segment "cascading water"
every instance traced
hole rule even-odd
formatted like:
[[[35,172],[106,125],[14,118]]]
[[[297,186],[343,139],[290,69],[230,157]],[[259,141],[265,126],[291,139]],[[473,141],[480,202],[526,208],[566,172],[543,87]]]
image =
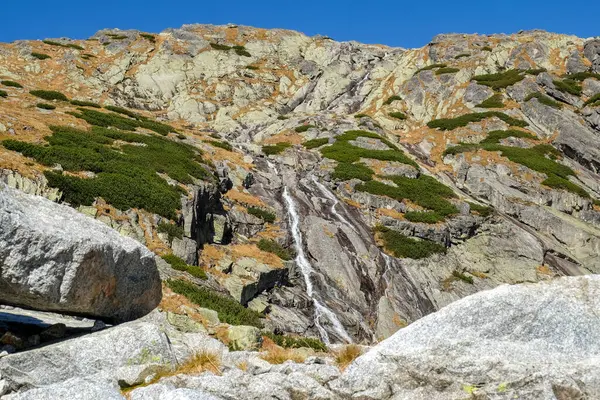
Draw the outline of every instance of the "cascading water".
[[[318,300],[315,294],[314,287],[310,276],[315,273],[304,252],[302,236],[299,226],[299,219],[295,204],[293,199],[289,193],[287,187],[284,187],[283,196],[286,203],[291,227],[291,231],[295,246],[297,255],[295,260],[300,269],[305,281],[307,294],[313,300],[315,311],[315,316],[314,321],[322,339],[325,344],[330,344],[330,338],[328,333],[321,323],[321,319],[325,319],[330,323],[333,330],[337,336],[350,343],[352,340],[335,314]]]
[[[349,221],[336,211],[336,206],[339,202],[336,196],[331,193],[331,191],[318,181],[316,177],[313,176],[312,179],[322,193],[329,199],[333,202],[331,209],[331,213],[335,216],[343,223],[356,232],[356,230],[352,224]]]

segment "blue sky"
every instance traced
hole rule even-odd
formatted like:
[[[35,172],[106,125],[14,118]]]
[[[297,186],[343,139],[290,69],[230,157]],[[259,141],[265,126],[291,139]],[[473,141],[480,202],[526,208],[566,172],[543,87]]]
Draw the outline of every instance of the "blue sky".
[[[68,0],[3,0],[1,8],[0,41],[7,42],[19,39],[37,39],[61,37],[86,38],[103,28],[137,29],[150,32],[159,32],[168,27],[178,27],[186,23],[201,23],[220,24],[233,23],[268,28],[283,28],[297,30],[309,35],[322,34],[341,41],[354,40],[366,43],[380,43],[392,46],[417,47],[425,45],[438,33],[512,33],[520,30],[537,28],[555,32],[575,34],[581,37],[600,36],[600,26],[597,21],[600,11],[600,1],[588,1],[572,0],[567,2],[528,0],[512,1],[473,1],[373,0],[369,1],[311,0],[296,1],[282,0],[209,0],[182,1],[128,0],[76,1]]]

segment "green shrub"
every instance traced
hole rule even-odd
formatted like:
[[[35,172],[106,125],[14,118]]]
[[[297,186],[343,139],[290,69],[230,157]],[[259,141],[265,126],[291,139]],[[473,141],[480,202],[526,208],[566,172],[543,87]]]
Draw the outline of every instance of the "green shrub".
[[[562,104],[557,102],[553,100],[549,97],[541,93],[538,92],[534,92],[530,94],[523,100],[526,102],[534,98],[535,98],[542,104],[558,109],[562,108]]]
[[[471,212],[475,212],[479,214],[480,216],[485,217],[490,216],[493,212],[493,208],[489,206],[485,206],[470,202],[466,202],[469,204]]]
[[[0,83],[5,86],[19,88],[23,88],[23,86],[17,82],[12,81],[8,80],[4,80],[0,82]]]
[[[108,105],[104,107],[104,108],[110,111],[125,115],[131,118],[141,120],[145,119],[145,117],[144,117],[139,114],[129,110],[122,107]]]
[[[320,351],[327,352],[327,346],[323,342],[316,338],[304,337],[299,336],[297,337],[286,335],[275,334],[270,332],[267,332],[262,335],[273,341],[277,345],[284,348],[311,348],[316,351]]]
[[[491,52],[494,50],[489,46],[483,46],[481,50],[484,51]]]
[[[233,50],[234,49],[236,54],[240,56],[251,57],[251,54],[246,50],[244,46],[233,46]]]
[[[404,214],[404,218],[412,222],[418,222],[423,223],[434,224],[439,222],[444,221],[445,218],[435,212],[417,212],[411,211]]]
[[[445,67],[443,68],[439,68],[435,73],[436,75],[440,75],[444,74],[453,73],[459,72],[460,70],[459,68],[449,67]]]
[[[224,149],[228,151],[233,151],[233,148],[230,143],[226,142],[216,141],[206,141],[213,146]]]
[[[161,222],[157,227],[157,231],[160,233],[167,233],[169,242],[172,242],[174,238],[182,239],[184,234],[184,228],[181,226],[167,222]]]
[[[226,45],[222,45],[217,43],[210,43],[210,46],[214,49],[216,50],[227,51],[231,49],[231,47]]]
[[[401,101],[402,99],[400,96],[396,95],[392,95],[388,99],[387,98],[383,104],[385,105],[389,105],[393,103],[395,101]]]
[[[73,105],[83,107],[87,107],[100,108],[102,107],[98,104],[93,102],[76,100],[72,100],[69,102]]]
[[[534,140],[538,138],[527,132],[522,131],[513,129],[508,130],[500,130],[490,131],[485,139],[479,143],[482,144],[499,143],[501,139],[504,139],[510,137],[532,139]]]
[[[127,37],[129,36],[118,34],[108,33],[107,36],[108,36],[115,40],[121,40],[129,38]]]
[[[542,184],[556,189],[561,189],[566,190],[570,192],[575,193],[584,198],[589,198],[590,196],[584,189],[565,178],[555,174],[548,174],[548,178],[543,181],[542,180]]]
[[[259,70],[260,68],[256,66],[250,65],[246,66],[246,69],[253,70]]]
[[[384,243],[384,248],[398,258],[403,258],[420,259],[429,257],[435,253],[446,253],[446,247],[440,244],[424,239],[421,240],[408,237],[388,228],[379,226],[375,230],[379,232]]]
[[[440,68],[444,68],[448,66],[445,64],[433,64],[428,66],[427,66],[420,69],[416,71],[414,75],[416,75],[423,71],[431,70],[433,69]]]
[[[106,113],[94,110],[78,108],[79,113],[74,112],[69,114],[84,120],[93,125],[101,127],[113,127],[118,129],[132,131],[139,127],[151,130],[164,136],[171,132],[177,132],[174,128],[169,125],[149,120],[141,116],[137,116],[141,119],[135,119],[127,118],[115,113]]]
[[[400,112],[390,112],[388,115],[394,118],[401,120],[403,120],[407,119],[407,117],[404,113]]]
[[[41,53],[36,52],[32,52],[31,55],[31,56],[40,60],[43,60],[51,58],[49,55]]]
[[[8,93],[6,91],[2,90],[0,90],[0,97],[4,98],[8,97]]]
[[[247,207],[247,212],[252,215],[262,219],[264,221],[269,223],[273,223],[276,219],[276,215],[273,213],[263,209],[256,207]]]
[[[364,117],[370,118],[370,116],[366,114],[360,113],[359,114],[355,114],[354,117],[355,118],[366,118]]]
[[[48,110],[53,110],[57,108],[53,105],[45,103],[39,103],[35,106],[38,108]]]
[[[563,81],[557,80],[553,80],[553,84],[555,85],[556,89],[564,93],[568,93],[576,96],[580,96],[582,92],[582,87],[576,81],[568,79],[561,80]]]
[[[580,72],[578,73],[574,73],[563,76],[564,79],[567,79],[573,81],[582,81],[589,78],[592,78],[600,80],[600,74],[598,73],[586,72]]]
[[[285,120],[289,119],[289,117],[282,115],[280,115],[276,118],[279,120]]]
[[[495,111],[487,111],[489,112],[474,113],[462,115],[458,117],[449,119],[444,118],[430,121],[427,125],[431,128],[436,128],[442,130],[451,130],[465,126],[472,122],[479,122],[487,118],[496,117],[500,119],[511,126],[524,127],[528,125],[525,121],[513,118],[501,112]]]
[[[315,125],[307,124],[306,125],[302,125],[298,126],[294,129],[296,132],[301,133],[305,132],[312,128],[316,128],[316,126]]]
[[[327,158],[335,160],[339,162],[352,163],[360,160],[360,158],[367,158],[376,159],[384,161],[396,161],[417,167],[417,164],[390,142],[379,135],[368,131],[355,130],[346,132],[338,137],[333,145],[324,147],[320,150],[322,155]],[[390,150],[369,150],[354,146],[349,141],[355,140],[359,137],[378,139],[392,149]]]
[[[465,274],[457,270],[454,270],[452,274],[455,278],[459,279],[469,284],[473,284],[474,282],[473,277],[465,275]]]
[[[476,107],[487,108],[502,108],[505,106],[502,101],[502,95],[498,93],[496,93],[489,98],[485,100],[481,103],[476,106]]]
[[[92,58],[96,58],[97,57],[91,54],[86,53],[81,55],[81,58],[85,60],[88,60]]]
[[[303,146],[307,149],[313,149],[319,147],[323,145],[328,144],[329,140],[329,138],[317,138],[319,139],[315,139],[309,140],[303,143]]]
[[[207,280],[208,278],[205,272],[201,267],[197,266],[188,265],[183,259],[172,254],[162,256],[162,259],[169,263],[173,269],[180,271],[187,272],[191,275],[195,277],[200,279]]]
[[[600,93],[598,93],[587,100],[584,104],[584,106],[589,106],[587,105],[595,106],[600,105]]]
[[[487,74],[475,76],[472,79],[476,81],[480,84],[490,87],[495,90],[508,87],[524,79],[524,76],[521,71],[517,70],[508,70],[508,71],[491,74]]]
[[[350,164],[352,163],[339,162],[336,166],[331,178],[342,180],[343,181],[353,179],[359,179],[363,181],[367,181],[371,180],[374,173],[371,169],[363,164],[359,163]]]
[[[272,253],[276,255],[283,260],[288,261],[292,259],[293,257],[290,251],[281,246],[280,244],[272,240],[264,239],[264,238],[259,241],[257,245],[260,250],[267,252]]]
[[[463,143],[459,143],[458,145],[452,146],[448,148],[444,151],[443,155],[454,155],[462,153],[475,151],[479,149],[481,145],[477,144]]]
[[[145,39],[151,41],[149,42],[155,43],[156,41],[156,39],[154,35],[145,33],[141,33],[140,36]]]
[[[265,155],[276,155],[281,153],[286,150],[286,149],[291,147],[290,143],[283,142],[272,145],[266,145],[262,147],[262,150]]]
[[[79,45],[72,43],[65,44],[58,42],[50,40],[43,40],[42,42],[49,45],[62,47],[65,48],[71,48],[79,50],[84,50],[84,48]]]
[[[60,164],[64,170],[72,172],[89,171],[96,173],[95,178],[83,179],[75,176],[46,171],[50,186],[58,188],[63,192],[64,200],[75,206],[83,204],[92,204],[96,197],[100,197],[119,209],[140,208],[172,219],[176,218],[176,212],[181,206],[180,199],[183,189],[168,184],[159,174],[164,174],[177,181],[187,184],[194,183],[194,178],[201,179],[209,175],[198,162],[201,158],[194,147],[158,136],[152,136],[94,127],[88,132],[68,127],[51,127],[53,135],[45,137],[49,145],[39,145],[11,140],[6,140],[2,143],[4,147],[35,159],[41,164],[49,166]],[[119,145],[119,151],[115,151],[114,146],[116,140],[127,143]]]
[[[544,72],[547,72],[546,68],[540,68],[536,69],[528,69],[524,71],[527,74],[536,76]]]
[[[34,90],[29,92],[30,94],[43,99],[51,101],[51,100],[68,101],[69,101],[67,97],[63,94],[57,91],[38,90]]]
[[[193,303],[205,308],[211,309],[217,312],[219,317],[220,321],[233,325],[245,325],[254,326],[259,328],[263,327],[260,314],[252,310],[246,308],[233,299],[216,293],[208,289],[183,280],[167,280],[166,283],[168,287],[176,293],[183,295]]]

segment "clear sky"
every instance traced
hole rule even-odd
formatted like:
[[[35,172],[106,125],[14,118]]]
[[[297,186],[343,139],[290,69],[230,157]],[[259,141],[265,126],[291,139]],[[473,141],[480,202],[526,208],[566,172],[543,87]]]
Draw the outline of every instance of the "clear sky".
[[[74,0],[2,0],[0,8],[0,41],[7,42],[19,39],[36,39],[66,37],[83,39],[103,28],[137,29],[150,32],[159,32],[169,27],[178,27],[187,23],[223,24],[230,23],[268,28],[283,28],[297,30],[309,35],[322,34],[340,41],[354,40],[366,43],[377,43],[403,47],[422,47],[438,33],[512,33],[524,29],[543,29],[554,32],[574,34],[581,37],[600,36],[600,0],[543,1],[531,0],[462,1],[458,0],[433,1],[415,0],[372,0],[368,1],[312,0],[295,1],[285,0],[142,0],[104,0],[98,1]]]

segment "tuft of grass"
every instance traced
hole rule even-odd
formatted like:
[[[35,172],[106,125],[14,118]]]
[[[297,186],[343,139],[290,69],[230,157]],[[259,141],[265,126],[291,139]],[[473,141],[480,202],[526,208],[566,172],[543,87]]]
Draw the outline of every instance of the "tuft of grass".
[[[474,284],[474,282],[473,277],[466,275],[457,270],[454,270],[452,274],[453,276],[454,277],[463,281],[469,284]]]
[[[246,69],[253,70],[259,70],[260,68],[256,66],[250,65],[246,66]]]
[[[174,238],[182,239],[184,234],[184,228],[175,224],[167,222],[160,222],[157,227],[157,231],[160,233],[167,233],[169,242],[172,242]]]
[[[97,57],[93,55],[88,53],[86,53],[81,55],[81,58],[85,60],[88,60],[92,58],[96,58]]]
[[[171,186],[159,173],[185,184],[194,183],[194,178],[201,179],[209,175],[200,164],[202,160],[196,148],[155,135],[146,135],[94,127],[89,132],[68,127],[52,126],[52,135],[46,137],[48,145],[40,145],[10,140],[2,142],[4,147],[35,159],[41,164],[49,166],[59,164],[68,172],[91,171],[97,174],[94,178],[82,179],[71,174],[63,174],[50,171],[45,173],[51,187],[59,188],[63,193],[63,199],[75,206],[83,204],[92,204],[96,197],[100,197],[119,209],[140,208],[172,219],[176,219],[176,212],[181,206],[180,196],[186,192],[177,186]]]
[[[384,243],[384,248],[398,258],[405,258],[420,259],[429,257],[434,254],[446,252],[446,247],[440,244],[427,240],[419,240],[405,236],[398,232],[382,226],[378,226],[376,229],[377,234],[380,236]]]
[[[407,118],[407,117],[404,113],[400,112],[390,112],[388,115],[391,117],[401,120],[406,120]]]
[[[502,102],[502,95],[498,93],[496,93],[489,98],[485,100],[481,103],[476,106],[476,107],[487,108],[502,108],[506,105]]]
[[[336,363],[342,371],[347,367],[357,358],[363,353],[361,347],[355,344],[350,344],[343,346],[340,350],[336,351],[335,356]]]
[[[212,141],[206,141],[213,146],[224,149],[228,151],[233,151],[233,148],[230,143],[226,142],[210,140]]]
[[[23,88],[23,86],[19,83],[14,81],[8,80],[4,80],[0,82],[3,85],[8,87]]]
[[[526,102],[534,98],[535,98],[542,104],[558,109],[562,108],[562,104],[553,100],[549,97],[541,93],[537,92],[534,92],[530,94],[523,100]]]
[[[210,43],[210,45],[213,49],[223,51],[227,51],[231,49],[231,46],[224,45],[216,43]]]
[[[303,143],[303,146],[307,149],[313,149],[319,147],[328,143],[329,142],[329,138],[317,138],[319,139],[315,139],[309,140]]]
[[[459,68],[449,67],[443,67],[445,68],[440,68],[434,73],[437,75],[447,74],[452,73],[456,73],[460,71],[460,69]]]
[[[290,118],[284,115],[280,115],[276,118],[279,120],[286,120]]]
[[[5,98],[8,97],[8,93],[6,91],[2,90],[0,90],[0,96],[1,98]]]
[[[338,179],[344,181],[352,179],[358,179],[363,181],[367,181],[371,180],[374,173],[370,168],[365,165],[361,163],[353,163],[339,162],[336,166],[331,178]]]
[[[311,348],[317,351],[321,351],[325,352],[328,350],[326,345],[320,340],[315,338],[305,337],[297,337],[285,335],[276,334],[269,332],[263,334],[263,336],[268,338],[276,344],[281,347],[286,348]]]
[[[257,247],[261,250],[267,252],[272,253],[276,255],[280,258],[285,261],[290,261],[293,257],[292,253],[287,249],[283,247],[278,243],[272,240],[262,238],[257,244]]]
[[[488,52],[492,52],[493,51],[492,47],[488,46],[485,46],[480,50]]]
[[[360,114],[356,114],[355,113],[354,118],[360,119],[358,118],[363,118],[365,117],[370,118],[370,116],[366,114],[362,113],[358,113]]]
[[[480,84],[490,87],[495,90],[505,88],[514,84],[525,78],[521,71],[517,70],[507,70],[507,71],[491,74],[487,74],[475,76],[472,79],[476,81]]]
[[[475,212],[481,216],[486,217],[492,214],[493,212],[493,208],[489,206],[485,206],[470,202],[466,202],[469,204],[471,212]]]
[[[468,57],[472,54],[466,53],[461,53],[454,57],[456,59],[465,58],[463,57]]]
[[[276,215],[273,213],[263,209],[256,207],[248,207],[247,210],[248,213],[259,218],[268,223],[272,223],[276,220]]]
[[[296,127],[294,130],[299,133],[302,133],[307,131],[312,128],[316,128],[316,125],[306,124],[305,125],[301,125]]]
[[[571,95],[580,96],[582,92],[582,88],[580,84],[578,84],[575,80],[567,79],[561,80],[553,80],[553,84],[555,85],[556,89],[564,93],[573,94]]]
[[[296,363],[302,363],[306,360],[306,356],[299,352],[293,349],[286,349],[279,347],[273,347],[266,352],[262,352],[259,357],[271,364],[282,364],[290,360]]]
[[[263,327],[260,314],[252,310],[246,308],[232,298],[218,294],[213,291],[203,287],[200,287],[190,282],[182,280],[173,280],[171,279],[166,281],[166,285],[175,292],[184,296],[193,303],[205,308],[211,309],[217,312],[221,321],[232,325],[245,325],[254,326],[259,328]]]
[[[57,108],[53,105],[45,103],[39,103],[35,105],[37,106],[35,107],[42,109],[49,110],[53,110]]]
[[[525,121],[513,118],[501,112],[495,111],[487,111],[489,112],[474,113],[462,115],[458,117],[449,119],[445,118],[430,121],[427,125],[431,128],[436,128],[442,130],[451,130],[465,126],[472,122],[479,122],[487,118],[496,117],[500,119],[511,126],[524,127],[528,125]]]
[[[290,143],[283,142],[272,145],[266,145],[262,147],[262,150],[265,155],[275,155],[279,154],[283,152],[287,149],[291,147]]]
[[[57,91],[39,90],[33,90],[29,92],[29,93],[34,96],[47,100],[52,101],[52,100],[65,101],[69,101],[67,97],[63,94],[62,93]]]
[[[106,35],[108,36],[115,40],[123,40],[128,38],[128,36],[124,35],[109,33]]]
[[[100,108],[102,107],[98,104],[93,102],[88,101],[72,100],[69,102],[73,105],[83,107],[87,107]]]
[[[388,98],[387,98],[383,104],[385,105],[389,105],[393,103],[395,101],[400,101],[403,99],[399,96],[397,95],[393,95]]]
[[[208,278],[205,272],[201,267],[197,266],[188,265],[184,260],[172,254],[168,254],[160,257],[169,264],[170,264],[173,269],[180,271],[187,272],[191,275],[195,277],[203,280],[207,280]]]
[[[36,52],[32,52],[31,55],[33,57],[40,60],[43,60],[51,58],[52,57],[46,54]]]

